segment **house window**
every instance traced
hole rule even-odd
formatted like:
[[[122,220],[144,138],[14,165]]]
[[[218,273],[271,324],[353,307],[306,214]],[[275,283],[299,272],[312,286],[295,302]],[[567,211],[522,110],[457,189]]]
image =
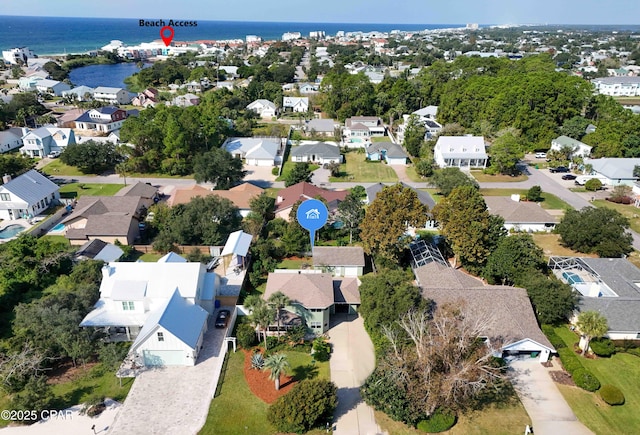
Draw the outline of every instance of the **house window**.
[[[322,327],[322,322],[311,322],[310,325],[312,329],[321,329]]]
[[[163,332],[157,332],[157,337],[159,342],[163,342],[164,340]]]
[[[6,193],[2,193],[1,195],[0,193],[0,200],[3,201],[10,201],[10,195]]]
[[[134,310],[135,308],[135,303],[132,301],[123,301],[122,304],[123,310],[126,311]]]
[[[312,312],[321,312],[324,310],[316,308],[313,308],[309,310]]]

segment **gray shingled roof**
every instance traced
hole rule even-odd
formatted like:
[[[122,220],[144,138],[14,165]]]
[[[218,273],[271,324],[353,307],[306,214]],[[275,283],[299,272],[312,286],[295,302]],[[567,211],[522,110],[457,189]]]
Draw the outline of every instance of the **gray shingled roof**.
[[[313,262],[314,266],[359,266],[364,267],[365,263],[364,252],[362,247],[348,247],[314,246],[313,251]]]
[[[269,273],[264,298],[266,299],[275,292],[280,291],[289,297],[292,302],[300,304],[306,308],[326,308],[334,304],[334,291],[332,275],[328,273],[292,273]]]
[[[538,203],[514,201],[509,197],[493,196],[485,196],[484,198],[488,209],[491,214],[503,217],[507,224],[516,223],[514,224],[537,223],[556,223],[556,218],[543,209]]]
[[[436,204],[435,201],[428,192],[416,189],[411,186],[401,182],[400,183],[403,187],[410,189],[416,192],[419,200],[422,204],[428,206],[430,211],[434,208]],[[386,184],[380,183],[376,183],[366,188],[367,197],[370,204],[377,196],[378,193],[383,190],[383,188],[388,186]]]
[[[400,145],[390,142],[373,142],[370,146],[366,148],[366,152],[368,153],[385,151],[387,157],[392,158],[407,158],[408,156]]]
[[[304,156],[315,155],[321,157],[325,159],[333,159],[337,161],[340,159],[340,150],[337,146],[328,144],[324,142],[317,142],[315,143],[301,145],[296,147],[292,147],[290,152],[291,156]]]

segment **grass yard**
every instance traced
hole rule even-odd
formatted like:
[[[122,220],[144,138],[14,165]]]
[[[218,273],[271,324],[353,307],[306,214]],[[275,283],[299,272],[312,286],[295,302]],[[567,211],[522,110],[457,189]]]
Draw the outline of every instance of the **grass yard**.
[[[541,207],[545,209],[556,209],[560,210],[562,209],[567,210],[572,208],[571,206],[556,196],[546,192],[542,192],[543,201],[541,203]],[[485,196],[509,196],[513,194],[519,194],[526,197],[527,189],[518,189],[496,188],[497,189],[489,188],[480,188],[480,193]]]
[[[372,143],[387,142],[391,142],[390,138],[387,136],[382,136],[380,137],[376,136],[374,137],[370,137],[370,139]]]
[[[244,376],[244,352],[232,352],[227,355],[216,397],[212,400],[206,422],[199,434],[204,435],[212,434],[219,435],[234,435],[241,434],[264,435],[274,435],[279,432],[267,421],[266,416],[268,405],[253,394],[249,388]],[[305,353],[291,351],[287,353],[293,372],[308,376],[310,371],[306,368],[311,364],[311,357]],[[329,379],[329,362],[324,363],[316,363],[317,371],[315,376]],[[319,435],[327,432],[323,430],[314,430],[306,434]]]
[[[521,403],[518,401],[512,405],[502,407],[490,406],[478,411],[473,411],[463,415],[459,416],[458,421],[450,430],[441,433],[447,435],[509,435],[522,433],[525,426],[532,423],[529,417]],[[408,426],[400,422],[394,421],[385,414],[375,410],[375,417],[376,421],[384,431],[394,435],[423,435],[424,433]]]
[[[41,169],[41,171],[48,175],[55,176],[92,176],[92,174],[84,174],[75,167],[64,164],[60,159],[55,159]]]
[[[551,233],[532,233],[531,235],[535,243],[544,251],[544,255],[548,257],[553,256],[568,256],[591,257],[598,257],[594,254],[589,254],[579,253],[561,245],[560,242],[560,235]]]
[[[296,163],[289,160],[288,160],[284,163],[281,174],[276,180],[277,181],[285,181],[288,175],[292,170],[294,167]],[[319,168],[319,165],[313,164],[309,164],[309,168],[311,172]]]
[[[440,202],[444,197],[440,194],[438,189],[430,188],[421,188],[417,189],[420,190],[428,192],[434,200],[436,204]]]
[[[368,162],[364,153],[353,152],[345,153],[345,163],[340,165],[340,177],[330,177],[330,182],[397,182],[398,178],[394,170],[388,165],[382,162]]]
[[[617,204],[604,200],[596,200],[591,203],[597,207],[601,207],[610,208],[616,210],[629,219],[630,226],[632,230],[636,232],[640,232],[640,209],[632,205]]]
[[[312,265],[314,261],[310,258],[301,258],[293,257],[284,259],[277,265],[276,269],[292,269],[297,270],[302,269],[303,264]]]
[[[478,182],[519,182],[528,180],[528,175],[523,174],[516,176],[503,175],[501,174],[493,175],[484,173],[478,170],[474,171],[472,169],[471,174]]]
[[[137,259],[143,262],[157,262],[163,255],[158,253],[152,252],[148,252],[150,253],[144,253]]]
[[[640,404],[640,384],[636,381],[640,376],[640,358],[630,354],[618,353],[609,358],[602,358],[590,359],[579,357],[583,366],[595,374],[602,384],[611,384],[617,387],[624,393],[626,402],[621,406],[610,406],[600,399],[597,393],[590,393],[575,387],[558,385],[561,392],[580,421],[597,434],[623,434],[640,433],[640,415],[637,411]],[[570,348],[578,341],[578,336],[564,326],[555,329],[557,334],[565,341]]]
[[[69,241],[65,236],[61,235],[46,235],[42,236],[43,239],[47,239],[55,243],[63,243],[67,246],[71,246]]]
[[[411,164],[413,165],[407,165],[405,171],[410,180],[414,182],[425,182],[428,180],[418,175],[415,169],[415,165]]]
[[[124,187],[124,184],[108,184],[86,183],[69,183],[60,187],[60,193],[62,198],[75,198],[83,196],[112,196]]]
[[[278,193],[279,191],[283,189],[279,188],[275,188],[272,187],[265,189],[265,194],[270,197],[275,199],[276,197],[277,199]]]

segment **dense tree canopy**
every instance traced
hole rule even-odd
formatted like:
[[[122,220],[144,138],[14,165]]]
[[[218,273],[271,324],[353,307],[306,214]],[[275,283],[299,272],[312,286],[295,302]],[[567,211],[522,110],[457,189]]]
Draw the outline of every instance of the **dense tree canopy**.
[[[513,285],[514,283],[523,281],[522,277],[532,271],[537,270],[544,270],[546,263],[543,252],[535,243],[530,235],[526,234],[516,234],[509,237],[502,238],[496,248],[489,256],[483,275],[490,284],[496,284]]]
[[[3,154],[0,154],[0,174],[4,175],[6,174],[10,175],[15,178],[17,176],[25,172],[33,167],[35,162],[34,159],[22,155],[20,154],[7,153]],[[1,178],[0,181],[1,184]]]
[[[312,173],[308,162],[297,162],[291,170],[285,177],[285,186],[288,187],[296,184],[302,182],[310,182],[312,177]]]
[[[216,189],[228,189],[243,179],[246,173],[243,169],[243,163],[241,159],[233,157],[229,152],[220,148],[214,148],[202,154],[195,162],[193,167],[194,173],[194,177],[198,183],[207,182],[213,183]]]
[[[578,296],[570,285],[563,283],[552,275],[548,276],[540,272],[533,272],[520,276],[517,285],[526,289],[539,322],[543,324],[559,324],[568,321],[577,306]]]
[[[68,145],[63,152],[60,157],[63,163],[71,166],[75,166],[82,172],[86,174],[100,174],[108,170],[112,170],[121,159],[120,155],[117,151],[115,145],[111,143],[101,143],[91,140],[81,143]]]
[[[463,186],[470,186],[475,188],[479,187],[477,182],[467,174],[466,174],[456,167],[448,167],[441,169],[435,170],[431,179],[431,182],[438,188],[440,193],[445,196],[448,196],[455,188]]]
[[[423,227],[427,221],[428,207],[420,202],[415,191],[400,184],[392,186],[386,186],[379,192],[374,200],[368,207],[361,225],[361,238],[365,252],[389,259],[395,259],[408,244],[408,239],[405,235],[408,226]]]
[[[424,142],[426,131],[425,126],[421,123],[416,114],[409,115],[405,129],[403,145],[409,154],[414,157],[418,157],[420,154],[421,148]]]
[[[619,257],[632,251],[632,235],[626,232],[629,227],[629,220],[616,210],[603,207],[596,208],[592,207],[587,207],[581,210],[568,210],[556,230],[561,236],[564,245],[579,252],[588,253],[595,253],[602,257]]]
[[[489,148],[490,162],[490,167],[488,170],[492,173],[496,173],[508,175],[514,175],[519,172],[517,166],[518,162],[525,156],[521,146],[519,138],[510,133],[507,133],[495,139],[495,140]]]

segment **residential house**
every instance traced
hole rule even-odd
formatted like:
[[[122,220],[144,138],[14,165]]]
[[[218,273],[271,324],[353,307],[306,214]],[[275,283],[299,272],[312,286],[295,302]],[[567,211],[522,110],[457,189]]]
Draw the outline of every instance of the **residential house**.
[[[61,221],[65,226],[64,234],[72,245],[82,245],[94,239],[99,239],[113,244],[117,240],[123,244],[132,245],[140,235],[140,224],[143,216],[146,211],[145,200],[139,196],[82,196],[77,201],[72,212]]]
[[[486,168],[488,157],[483,136],[440,136],[438,139],[434,148],[434,158],[436,162],[441,168],[448,167],[457,167],[463,170],[468,170],[474,168]]]
[[[302,94],[314,94],[318,92],[319,90],[319,84],[315,83],[299,83],[298,86],[299,92]]]
[[[367,159],[371,161],[380,161],[384,160],[388,165],[400,165],[405,166],[407,161],[408,156],[400,145],[390,142],[375,142],[366,147],[366,151]]]
[[[564,135],[562,135],[552,140],[550,150],[556,151],[560,151],[564,149],[570,149],[571,151],[568,158],[579,157],[587,157],[591,154],[592,147],[585,144],[579,141]]]
[[[8,50],[2,51],[3,61],[12,65],[28,65],[29,59],[32,59],[36,57],[33,51],[26,47],[19,47]]]
[[[625,96],[635,97],[636,96],[640,96],[640,77],[634,77],[625,76],[621,77],[602,77],[591,80],[595,89],[599,94],[616,97]]]
[[[555,227],[557,219],[541,207],[539,203],[531,202],[524,202],[520,201],[520,195],[515,194],[511,197],[497,196],[485,196],[484,199],[489,212],[494,215],[502,217],[505,221],[504,226],[507,231],[524,232],[551,232]]]
[[[94,94],[93,96],[94,100],[106,102],[110,104],[129,104],[131,101],[131,97],[128,91],[122,88],[110,87],[101,87],[94,88]]]
[[[436,118],[438,110],[438,106],[430,105],[425,107],[424,107],[413,112],[411,113],[417,115],[421,121],[426,120],[436,120]]]
[[[435,201],[427,191],[417,189],[407,184],[400,182],[403,188],[413,190],[416,194],[419,201],[428,208],[429,212],[426,217],[424,229],[435,229],[438,225],[431,212],[436,205]],[[376,183],[365,188],[366,195],[365,204],[371,204],[377,196],[387,185],[380,183]],[[420,228],[407,227],[410,234],[414,234],[415,230]]]
[[[224,73],[227,79],[235,79],[239,78],[238,70],[238,66],[228,65],[223,65],[219,66],[219,71],[224,71]]]
[[[62,92],[70,90],[71,88],[68,84],[54,80],[43,79],[36,82],[36,90],[41,93],[46,93],[51,94],[57,96],[62,96]]]
[[[246,217],[250,212],[250,203],[253,198],[261,195],[265,190],[250,183],[243,183],[228,190],[213,190],[197,185],[193,185],[189,187],[181,188],[176,189],[166,203],[171,206],[189,203],[193,198],[198,196],[203,197],[214,195],[230,200],[239,210],[242,217]]]
[[[523,355],[539,357],[539,362],[546,362],[556,350],[539,328],[536,317],[526,290],[521,288],[498,285],[486,285],[480,280],[461,271],[434,261],[413,270],[423,297],[434,302],[436,309],[447,304],[453,304],[463,309],[465,314],[481,325],[480,337],[486,338],[488,345],[495,349],[503,357]]]
[[[43,212],[52,204],[57,204],[60,198],[59,187],[42,174],[35,170],[29,170],[29,171],[13,179],[8,175],[3,177],[4,184],[0,186],[0,219],[5,220],[14,220],[22,218],[31,218]]]
[[[377,137],[384,136],[386,132],[386,128],[379,117],[371,116],[355,116],[345,120],[345,127],[343,131],[343,135],[346,139],[355,137],[360,138]]]
[[[114,196],[118,197],[127,196],[131,196],[140,197],[142,200],[142,204],[147,208],[148,208],[159,200],[159,195],[158,188],[150,184],[138,181],[132,184],[127,185],[118,191]]]
[[[276,105],[272,102],[268,100],[264,99],[257,99],[248,105],[246,108],[255,112],[262,118],[266,119],[270,119],[277,116],[278,111]]]
[[[145,262],[110,262],[103,267],[103,276],[100,288],[100,298],[92,311],[81,321],[80,326],[100,329],[107,333],[111,340],[135,340],[130,350],[147,366],[178,365],[194,365],[201,347],[203,336],[206,331],[208,315],[213,313],[213,301],[220,286],[220,278],[214,273],[207,273],[205,265],[198,262],[189,262],[174,254],[168,254],[155,263]]]
[[[20,152],[30,157],[45,157],[53,151],[63,152],[67,145],[76,143],[74,131],[69,128],[47,127],[41,127],[34,130],[24,129],[25,134],[21,137],[24,145],[20,150]]]
[[[0,132],[0,154],[4,153],[20,148],[23,144],[22,137],[22,133],[21,129],[17,128],[11,128]]]
[[[333,119],[313,119],[308,121],[304,127],[304,131],[309,135],[315,136],[316,135],[321,136],[334,137],[336,130],[339,126]]]
[[[597,311],[607,319],[609,330],[605,336],[613,340],[640,340],[640,269],[626,259],[618,258],[555,257],[550,257],[549,262],[549,267],[558,278],[571,286],[580,296],[577,312],[592,311]],[[575,323],[575,317],[571,320]]]
[[[275,166],[281,163],[284,150],[281,139],[277,137],[230,137],[223,143],[222,148],[230,152],[233,156],[244,160],[246,165],[253,166]]]
[[[87,242],[79,248],[74,255],[75,258],[79,260],[85,260],[89,259],[94,260],[100,260],[106,262],[116,261],[121,258],[124,252],[121,248],[114,244],[108,243],[98,239],[94,239]]]
[[[108,106],[95,109],[88,110],[75,120],[76,128],[80,130],[95,131],[102,134],[107,134],[112,131],[119,130],[128,116],[125,110],[112,106]]]
[[[157,89],[151,87],[146,89],[133,98],[131,104],[135,106],[148,107],[155,107],[155,105],[159,103],[159,93]]]
[[[360,304],[359,281],[357,277],[341,277],[334,279],[331,273],[323,273],[319,271],[277,270],[268,275],[267,283],[264,295],[265,300],[274,293],[281,292],[290,298],[290,302],[284,309],[286,321],[284,323],[285,329],[291,324],[304,324],[313,332],[318,335],[325,333],[329,328],[331,314],[341,312],[356,313]]]
[[[308,112],[309,106],[309,101],[308,97],[296,97],[284,96],[283,99],[283,106],[282,104],[283,111],[302,113]]]
[[[196,95],[191,93],[186,94],[177,96],[170,102],[166,102],[167,106],[188,107],[195,106],[200,103],[200,97]]]
[[[313,142],[311,143],[304,143],[298,146],[292,147],[290,151],[291,161],[296,162],[311,162],[318,163],[321,165],[332,163],[342,163],[342,156],[340,152],[340,148],[336,145],[324,142]]]
[[[314,269],[333,274],[336,277],[358,277],[363,275],[365,263],[364,251],[362,247],[314,246],[312,253]]]
[[[80,101],[90,101],[93,97],[94,89],[90,87],[82,85],[62,92],[62,97],[67,97],[73,100]]]
[[[62,114],[57,117],[56,126],[64,128],[70,128],[72,129],[76,127],[75,120],[82,115],[86,111],[83,109],[77,108],[66,111]]]
[[[278,192],[275,204],[275,215],[288,221],[290,220],[290,213],[293,206],[297,201],[303,201],[307,199],[312,199],[320,197],[326,201],[328,210],[330,215],[334,215],[337,210],[338,204],[345,199],[348,193],[346,190],[342,191],[329,190],[321,188],[306,182],[301,182],[283,189]]]
[[[36,91],[36,87],[38,82],[45,79],[36,75],[32,75],[34,76],[22,77],[18,80],[18,86],[21,91],[28,92]]]
[[[591,175],[596,175],[605,185],[612,186],[622,185],[633,186],[636,181],[640,178],[633,173],[636,166],[640,166],[640,158],[600,158],[598,159],[584,159],[585,166],[590,165],[592,169]]]

